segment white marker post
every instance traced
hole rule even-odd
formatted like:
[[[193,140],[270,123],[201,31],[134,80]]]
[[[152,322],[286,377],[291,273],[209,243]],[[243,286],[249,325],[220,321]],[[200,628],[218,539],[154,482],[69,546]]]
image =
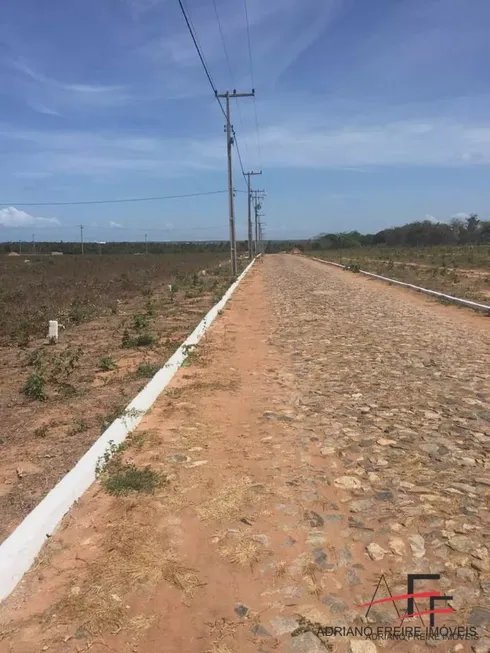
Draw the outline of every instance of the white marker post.
[[[58,341],[58,321],[55,320],[49,321],[49,325],[48,338],[50,343],[57,343]]]

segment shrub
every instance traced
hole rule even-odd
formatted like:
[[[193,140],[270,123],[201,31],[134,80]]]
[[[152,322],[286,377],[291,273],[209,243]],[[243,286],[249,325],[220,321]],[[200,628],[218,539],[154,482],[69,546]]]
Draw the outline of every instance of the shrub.
[[[142,363],[138,365],[134,375],[138,378],[150,378],[154,376],[158,372],[160,368],[159,364],[146,363]]]
[[[114,463],[110,462],[101,477],[101,483],[103,487],[109,494],[116,495],[124,495],[133,492],[140,492],[150,494],[161,484],[162,480],[161,476],[149,467],[139,468],[133,463],[123,463],[115,460]]]
[[[99,369],[102,371],[110,371],[116,369],[116,364],[111,357],[102,357],[99,362]]]
[[[41,375],[37,374],[31,374],[24,385],[21,389],[21,391],[24,395],[30,399],[41,401],[45,401],[47,398],[45,391],[45,380]]]

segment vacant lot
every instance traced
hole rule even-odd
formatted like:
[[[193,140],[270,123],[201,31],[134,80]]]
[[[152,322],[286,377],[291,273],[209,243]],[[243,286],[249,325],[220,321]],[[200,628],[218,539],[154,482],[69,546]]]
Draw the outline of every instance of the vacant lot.
[[[12,653],[324,653],[436,653],[487,653],[490,645],[489,539],[490,523],[490,322],[483,316],[437,304],[419,295],[295,256],[266,256],[247,276],[222,317],[196,352],[197,361],[180,372],[134,433],[120,459],[115,458],[47,542],[32,570],[0,609],[0,651]],[[438,588],[449,599],[440,618],[449,635],[478,627],[479,641],[440,640],[424,641],[378,640],[374,644],[352,637],[324,637],[317,625],[383,628],[401,624],[392,603],[374,604],[366,617],[365,603],[406,593],[408,572],[441,575],[430,583],[418,580],[420,588]],[[429,598],[417,600],[417,612],[430,609]],[[407,623],[429,626],[425,618]],[[399,613],[403,616],[406,603],[399,601]]]
[[[219,255],[199,254],[194,255],[38,258],[26,263],[24,259],[1,257],[0,262],[0,406],[1,413],[0,442],[2,457],[0,464],[0,542],[4,539],[22,519],[73,465],[177,348],[231,283],[227,259]],[[64,326],[58,344],[49,344],[46,339],[48,319],[58,319]]]
[[[463,247],[402,248],[364,248],[324,251],[314,256],[346,265],[358,264],[364,270],[402,281],[460,297],[490,303],[490,246],[465,246]]]

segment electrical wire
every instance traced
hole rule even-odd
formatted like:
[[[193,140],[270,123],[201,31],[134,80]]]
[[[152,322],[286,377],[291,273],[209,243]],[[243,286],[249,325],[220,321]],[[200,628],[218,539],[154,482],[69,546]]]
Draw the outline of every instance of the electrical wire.
[[[217,6],[216,0],[213,0],[213,5],[219,32],[224,53],[229,73],[231,83],[233,88],[236,88],[235,81],[228,52],[220,18]],[[241,129],[244,133],[243,118],[241,110],[240,103],[237,103],[237,107]],[[248,146],[245,140],[245,148],[248,159]],[[234,136],[236,138],[235,133]]]
[[[64,206],[87,205],[97,205],[121,203],[133,203],[151,201],[157,201],[228,193],[226,190],[204,192],[177,195],[131,198],[122,198],[102,200],[82,200],[62,202],[0,202],[0,206],[32,207],[45,206]],[[229,122],[225,111],[218,95],[217,90],[212,78],[190,17],[187,13],[183,4],[183,0],[178,0],[179,5],[200,60],[215,97],[227,123]],[[235,131],[232,125],[230,124],[243,178],[247,181]],[[216,0],[213,0],[215,8],[220,32],[231,76],[233,81],[232,71],[218,14],[216,4]],[[235,189],[235,192],[249,192],[239,189]],[[0,224],[0,228],[7,226]]]
[[[221,190],[217,191],[211,191],[177,195],[161,196],[117,199],[77,201],[61,202],[32,202],[28,203],[22,202],[0,202],[0,205],[5,205],[18,207],[23,206],[59,206],[82,205],[110,204],[117,203],[129,203],[151,201],[156,201],[181,198],[185,198],[201,196],[212,195],[227,193],[227,190]]]
[[[231,124],[228,119],[226,112],[218,96],[218,92],[210,73],[196,36],[192,27],[190,18],[187,13],[182,0],[178,0],[178,3],[184,18],[187,27],[202,65],[205,71],[208,80],[220,108],[225,118],[225,121],[232,131],[234,138],[234,142],[240,163],[242,175],[245,181],[247,181],[235,132]]]
[[[227,64],[231,82],[233,87],[235,87],[234,78],[229,57],[224,36],[217,6],[216,0],[213,1],[214,10],[218,26],[220,36]]]
[[[232,131],[235,145],[239,161],[242,174],[246,182],[247,180],[246,175],[243,164],[239,148],[235,131],[232,126]]]
[[[214,92],[216,92],[216,88],[212,80],[211,76],[200,47],[198,43],[197,39],[191,26],[190,20],[184,7],[182,0],[178,0],[179,5],[187,26],[189,32],[192,38],[194,45],[206,74],[209,82]],[[217,98],[220,105],[221,107],[221,103],[219,102],[219,98]],[[224,111],[222,107],[223,113]]]
[[[250,31],[250,26],[248,14],[247,0],[243,0],[245,13],[247,33],[248,49],[250,67],[252,86],[255,90],[254,71],[252,53]],[[262,157],[260,141],[260,134],[256,101],[255,95],[254,94],[253,99],[255,122],[257,142],[257,146],[259,159],[260,168],[262,171]]]
[[[215,231],[224,229],[223,225],[216,225],[197,227],[178,226],[178,228],[170,227],[112,227],[109,225],[82,225],[85,233],[85,231],[98,230],[110,231],[116,233],[127,231],[131,232],[146,233],[154,232],[177,233],[192,231]],[[53,231],[60,232],[58,231],[79,230],[81,225],[55,225],[38,227],[37,233]],[[36,225],[22,226],[6,225],[0,224],[0,235],[2,229],[11,230],[31,231],[36,231]]]

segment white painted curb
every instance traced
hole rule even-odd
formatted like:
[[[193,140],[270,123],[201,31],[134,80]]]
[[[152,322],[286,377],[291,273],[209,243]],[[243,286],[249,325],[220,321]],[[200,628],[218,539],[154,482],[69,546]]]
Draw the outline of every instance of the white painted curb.
[[[254,264],[255,258],[230,287],[221,299],[207,314],[187,339],[127,407],[123,415],[112,423],[72,469],[27,516],[13,532],[0,546],[0,601],[7,598],[31,566],[42,547],[47,537],[51,535],[67,512],[95,480],[95,468],[98,460],[107,450],[111,442],[117,445],[124,441],[130,432],[134,430],[161,393],[169,383],[189,354],[199,341],[228,301],[240,282]]]
[[[409,288],[418,292],[441,298],[456,304],[471,308],[475,310],[482,311],[490,314],[490,306],[489,306],[468,300],[456,297],[421,287],[382,276],[362,270],[358,270],[362,274],[400,286]],[[340,264],[315,257],[311,257],[313,260],[340,268],[344,268],[344,266]]]

